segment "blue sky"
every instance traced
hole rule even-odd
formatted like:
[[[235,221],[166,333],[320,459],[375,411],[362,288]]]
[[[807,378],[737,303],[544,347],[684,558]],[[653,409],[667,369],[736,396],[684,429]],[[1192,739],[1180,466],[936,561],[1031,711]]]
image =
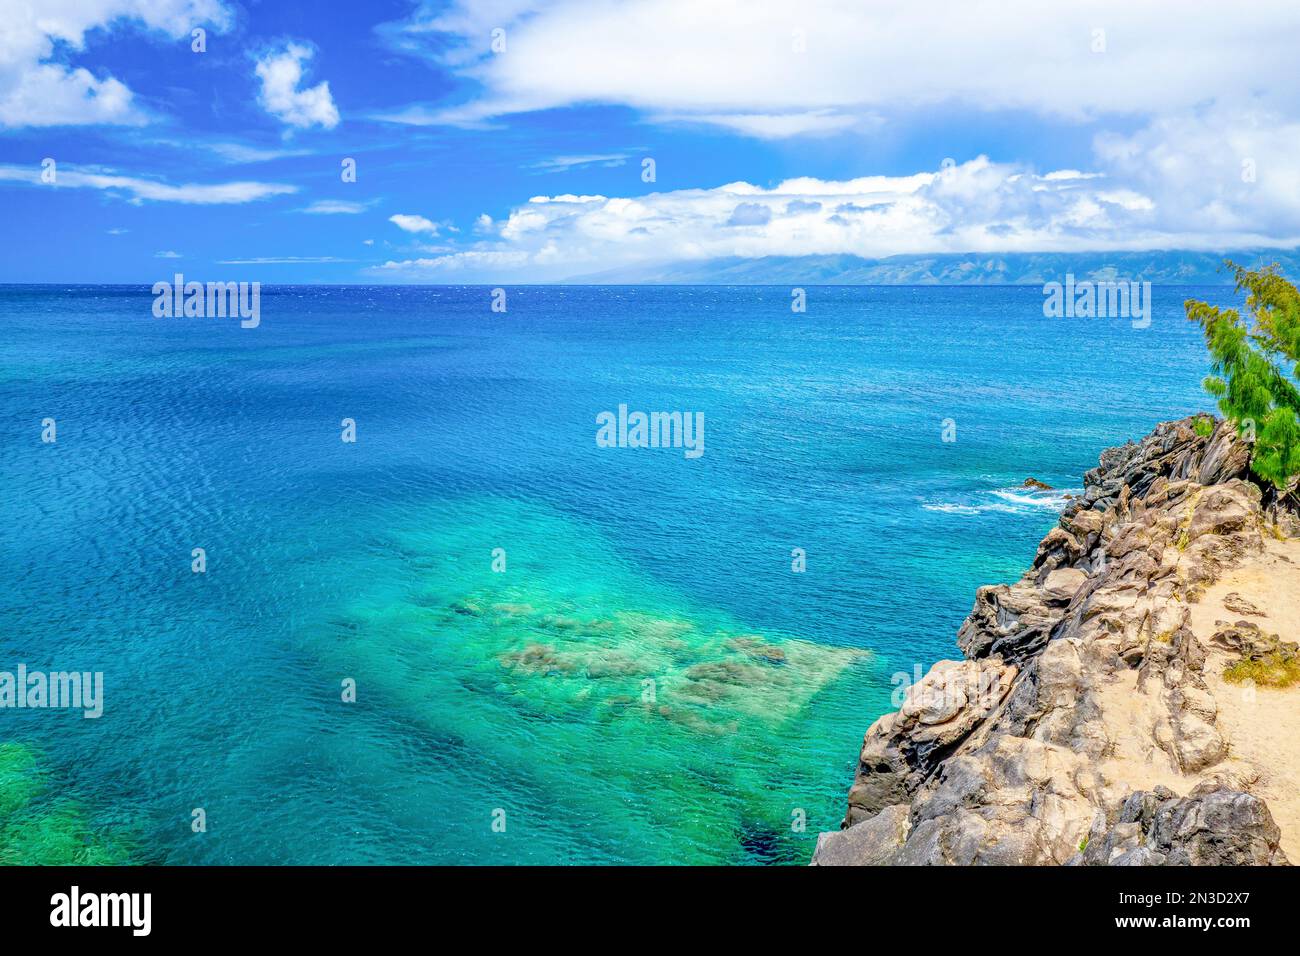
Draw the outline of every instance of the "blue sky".
[[[0,0],[0,281],[152,282],[182,270],[189,278],[305,282],[549,282],[626,265],[731,256],[1148,249],[1300,246],[1300,93],[1292,80],[1300,20],[1295,4],[1264,0],[1246,17],[1220,4],[967,2],[810,0],[792,3],[671,0],[316,3],[216,0]],[[341,180],[343,159],[356,160],[356,182]],[[192,51],[194,28],[206,30],[206,50]]]

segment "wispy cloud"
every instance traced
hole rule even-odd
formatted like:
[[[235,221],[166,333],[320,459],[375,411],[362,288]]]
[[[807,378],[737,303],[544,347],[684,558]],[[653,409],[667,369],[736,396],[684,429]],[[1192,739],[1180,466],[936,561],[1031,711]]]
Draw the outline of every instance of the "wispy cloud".
[[[154,258],[167,259],[178,259],[183,258],[181,254],[172,250],[167,250],[165,251],[160,251],[155,253]]]
[[[283,257],[260,257],[220,260],[217,264],[226,265],[271,265],[282,264],[286,265],[347,263],[355,260],[327,256],[313,257],[281,256]]]
[[[217,142],[210,145],[213,152],[228,162],[234,164],[252,164],[311,154],[311,150],[259,147],[233,142]]]
[[[373,206],[378,200],[360,202],[328,199],[315,201],[300,211],[306,214],[319,215],[356,215],[364,212]]]
[[[1272,81],[1291,74],[1300,28],[1300,8],[1291,0],[1257,0],[1247,18],[1231,6],[1196,2],[1194,16],[1171,18],[1168,6],[1119,0],[999,0],[997,4],[967,0],[877,0],[861,4],[842,0],[747,0],[743,5],[682,0],[640,0],[595,4],[582,0],[506,0],[487,4],[425,0],[407,20],[383,26],[380,33],[394,49],[426,58],[464,78],[470,97],[455,103],[408,104],[388,111],[387,120],[412,124],[480,125],[510,114],[594,104],[622,104],[657,122],[703,123],[768,140],[868,127],[942,104],[964,109],[1024,111],[1065,120],[1087,120],[1106,114],[1155,117],[1204,106],[1248,104],[1293,115],[1300,104],[1300,85]],[[507,50],[494,53],[489,41],[493,28],[503,28]]]
[[[186,184],[174,185],[154,180],[121,175],[105,170],[83,171],[77,167],[59,166],[55,183],[42,182],[39,168],[0,164],[0,182],[16,182],[45,189],[80,188],[98,189],[123,196],[133,203],[150,201],[205,205],[247,203],[298,191],[294,185],[245,181],[205,184]]]
[[[622,153],[607,153],[609,154],[567,155],[553,157],[530,164],[527,168],[548,172],[566,172],[571,170],[598,167],[611,168],[625,165],[629,157]]]
[[[758,139],[773,140],[802,135],[830,134],[854,128],[865,130],[878,128],[884,122],[879,115],[866,111],[859,115],[842,113],[827,109],[784,113],[745,112],[735,113],[663,113],[652,115],[652,120],[661,123],[707,125],[718,126]]]

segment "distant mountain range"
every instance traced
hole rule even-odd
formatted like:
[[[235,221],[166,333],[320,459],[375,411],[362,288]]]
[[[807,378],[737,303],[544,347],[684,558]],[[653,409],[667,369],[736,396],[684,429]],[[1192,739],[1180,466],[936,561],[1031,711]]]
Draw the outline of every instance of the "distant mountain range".
[[[839,285],[1014,284],[1037,285],[1050,281],[1063,281],[1068,272],[1077,279],[1150,281],[1154,284],[1232,284],[1232,275],[1221,267],[1225,258],[1250,266],[1277,262],[1288,277],[1300,274],[1300,251],[1263,249],[1222,252],[1159,251],[1137,252],[902,255],[873,260],[848,254],[750,258],[734,257],[629,267],[572,277],[566,282],[598,284],[712,284],[760,285],[834,284]]]

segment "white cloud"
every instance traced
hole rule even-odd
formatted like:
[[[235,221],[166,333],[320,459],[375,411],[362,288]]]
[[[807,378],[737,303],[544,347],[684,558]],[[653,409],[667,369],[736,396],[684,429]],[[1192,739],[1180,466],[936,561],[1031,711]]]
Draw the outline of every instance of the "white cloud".
[[[436,236],[439,228],[437,224],[422,216],[406,214],[396,214],[389,217],[389,221],[396,225],[405,232],[417,234],[426,233]]]
[[[317,200],[301,210],[302,213],[320,215],[336,215],[340,214],[353,215],[362,213],[372,206],[374,202],[358,202],[339,200]]]
[[[1224,183],[1202,182],[1197,193],[1190,180],[1162,180],[1171,172],[1157,163],[1146,181],[1117,182],[1108,171],[1062,170],[1041,174],[1017,165],[991,162],[985,156],[950,168],[897,177],[875,176],[843,181],[793,178],[768,189],[744,182],[631,197],[576,195],[537,196],[514,208],[489,239],[441,255],[387,262],[377,271],[391,278],[424,279],[442,277],[547,281],[631,265],[715,258],[849,254],[872,258],[902,254],[1099,251],[1103,250],[1206,249],[1300,245],[1300,169],[1300,129],[1288,140],[1270,138],[1260,155],[1269,157],[1282,194],[1291,194],[1294,207],[1265,230],[1248,212],[1269,202],[1263,193],[1236,200]],[[1145,146],[1124,141],[1099,145],[1099,158],[1117,153],[1131,161]],[[1212,139],[1203,148],[1208,153],[1216,148]]]
[[[84,50],[86,33],[97,28],[111,30],[125,24],[163,33],[173,41],[187,41],[192,28],[201,25],[222,32],[234,23],[230,11],[217,0],[5,0],[0,9],[0,126],[12,127],[99,124],[141,125],[149,119],[135,103],[132,91],[112,75],[96,75],[84,67],[71,67],[56,57],[56,44],[77,52]]]
[[[215,142],[209,147],[223,159],[232,164],[251,164],[271,161],[283,158],[310,155],[310,150],[296,150],[251,146],[234,142]],[[192,141],[181,144],[188,148],[194,147]]]
[[[232,165],[243,165],[261,163],[287,158],[312,155],[315,151],[308,149],[258,146],[236,141],[210,140],[198,135],[192,134],[185,137],[150,136],[139,140],[142,146],[161,146],[181,151],[192,157],[196,150],[208,150],[223,162]]]
[[[1217,110],[1166,117],[1131,135],[1103,134],[1096,139],[1097,158],[1117,177],[1147,196],[1162,212],[1162,220],[1173,230],[1231,235],[1250,231],[1277,236],[1300,233],[1300,122],[1277,114]]]
[[[279,257],[260,257],[220,260],[217,264],[226,265],[270,265],[289,264],[293,265],[304,264],[328,264],[353,262],[353,260],[329,256],[311,257],[287,256]]]
[[[455,105],[399,107],[386,117],[399,123],[476,125],[512,113],[593,103],[625,104],[657,120],[703,122],[764,138],[833,132],[944,103],[962,108],[1023,110],[1070,120],[1112,115],[1160,116],[1210,103],[1245,104],[1292,113],[1300,101],[1300,85],[1283,79],[1294,74],[1294,51],[1300,43],[1300,7],[1291,0],[1256,0],[1249,12],[1209,0],[1191,0],[1178,6],[1117,0],[871,0],[806,0],[794,6],[783,0],[628,0],[506,0],[485,4],[462,0],[450,6],[425,2],[410,19],[381,31],[396,47],[432,58],[477,84],[478,96]],[[490,51],[491,30],[505,28],[507,47],[500,55]],[[1095,30],[1103,28],[1105,52],[1094,52]]]
[[[222,183],[173,185],[155,180],[119,175],[110,170],[77,168],[64,165],[58,166],[56,183],[42,183],[40,167],[0,165],[0,182],[23,183],[46,189],[79,188],[99,189],[123,194],[136,204],[146,201],[174,202],[186,204],[239,204],[296,192],[298,187],[292,185],[244,181]]]
[[[167,259],[178,259],[182,258],[182,255],[172,250],[156,252],[154,258]]]
[[[656,121],[670,123],[689,123],[721,126],[742,134],[761,139],[780,139],[798,135],[827,134],[853,128],[875,128],[882,124],[880,117],[869,113],[860,117],[828,110],[814,110],[782,114],[762,113],[697,113],[662,114],[652,117]]]
[[[326,80],[310,88],[298,89],[304,74],[304,66],[314,57],[314,50],[305,44],[290,42],[282,47],[270,50],[257,58],[255,73],[261,83],[259,102],[267,112],[292,127],[305,128],[317,125],[332,130],[339,122],[339,115]]]
[[[626,163],[628,156],[622,153],[605,154],[565,155],[548,158],[532,164],[527,168],[535,169],[546,172],[565,172],[576,169],[584,169],[594,167],[603,167],[610,168],[622,166]]]
[[[495,270],[503,270],[516,274],[524,274],[519,270],[526,270],[539,264],[538,255],[522,251],[494,250],[460,252],[453,255],[398,261],[389,260],[375,270],[384,274],[390,279],[408,279],[417,281],[423,278],[438,276],[474,274],[495,274]]]

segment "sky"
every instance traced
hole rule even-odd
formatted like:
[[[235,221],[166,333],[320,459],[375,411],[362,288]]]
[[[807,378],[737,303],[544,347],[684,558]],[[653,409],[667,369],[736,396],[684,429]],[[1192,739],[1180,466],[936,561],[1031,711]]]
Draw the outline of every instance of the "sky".
[[[643,264],[776,255],[1049,252],[1300,247],[1300,90],[1293,58],[1300,45],[1300,3],[1258,0],[1246,7],[1218,2],[983,0],[484,0],[480,2],[225,0],[0,0],[0,282],[155,282],[182,271],[189,280],[348,283],[550,282]]]

